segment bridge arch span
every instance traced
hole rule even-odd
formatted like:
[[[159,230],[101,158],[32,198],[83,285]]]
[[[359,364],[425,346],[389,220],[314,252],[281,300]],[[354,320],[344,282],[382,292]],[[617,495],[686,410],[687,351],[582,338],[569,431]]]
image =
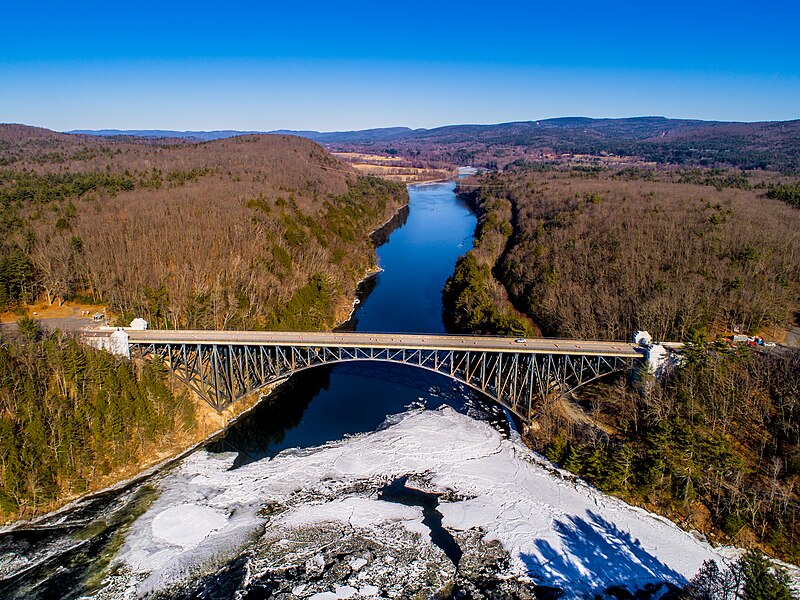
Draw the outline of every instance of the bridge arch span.
[[[527,422],[551,399],[567,394],[585,384],[615,372],[627,370],[638,359],[637,355],[628,356],[555,352],[532,352],[508,350],[454,349],[373,346],[216,343],[131,342],[131,354],[144,358],[160,357],[175,374],[219,412],[235,401],[299,372],[325,365],[368,361],[407,365],[443,375],[485,395]]]
[[[488,399],[507,409],[520,418],[527,421],[527,417],[518,413],[516,407],[510,405],[497,396],[473,383],[467,381],[456,376],[452,376],[430,367],[389,360],[356,358],[317,364],[299,368],[279,378],[266,383],[237,398],[237,400],[252,393],[256,393],[270,385],[283,381],[295,374],[325,366],[334,366],[340,364],[353,364],[374,362],[393,365],[402,365],[436,374],[464,385]]]

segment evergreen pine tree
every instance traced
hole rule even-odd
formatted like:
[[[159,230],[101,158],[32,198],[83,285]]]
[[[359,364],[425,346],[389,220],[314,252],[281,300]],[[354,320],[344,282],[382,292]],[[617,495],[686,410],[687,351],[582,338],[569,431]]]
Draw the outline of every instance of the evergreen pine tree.
[[[604,487],[605,481],[605,477],[607,470],[607,458],[605,446],[601,444],[596,444],[592,449],[586,461],[585,470],[585,475],[587,479],[599,487]]]
[[[749,550],[740,560],[741,567],[744,575],[743,600],[789,600],[793,599],[788,577],[784,571],[773,566],[762,552],[755,550]]]
[[[583,452],[581,450],[576,444],[570,444],[566,460],[564,461],[563,468],[577,475],[580,475],[583,468],[584,460]]]
[[[556,464],[561,464],[565,457],[565,453],[567,448],[567,444],[562,432],[559,434],[550,440],[545,449],[545,455],[547,459]]]
[[[611,457],[606,480],[606,486],[609,491],[619,491],[624,490],[628,487],[633,471],[633,464],[635,453],[633,446],[627,443],[623,443]]]

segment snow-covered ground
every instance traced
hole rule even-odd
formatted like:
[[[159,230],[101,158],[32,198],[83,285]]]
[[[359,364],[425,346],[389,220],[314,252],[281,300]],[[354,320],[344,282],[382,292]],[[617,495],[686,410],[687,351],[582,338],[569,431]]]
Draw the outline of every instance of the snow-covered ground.
[[[706,559],[722,560],[719,553],[665,519],[630,506],[564,474],[513,438],[509,439],[488,424],[443,407],[437,411],[415,410],[393,418],[383,429],[304,451],[290,451],[229,471],[234,456],[196,452],[160,482],[161,496],[134,524],[118,557],[130,591],[139,594],[213,571],[269,537],[272,547],[296,543],[292,533],[317,524],[336,524],[344,531],[371,531],[402,532],[432,556],[442,551],[432,546],[420,507],[400,505],[378,499],[377,489],[399,477],[409,475],[409,484],[442,494],[438,505],[444,527],[458,540],[482,538],[482,543],[500,542],[510,556],[509,575],[532,578],[537,584],[563,588],[567,597],[586,597],[618,584],[633,588],[661,580],[679,584],[692,577]],[[378,580],[365,580],[367,558],[351,559],[363,573],[357,587],[351,578],[326,590],[298,587],[298,595],[326,594],[323,598],[391,595]],[[312,569],[319,558],[312,551],[305,568]],[[276,562],[267,556],[263,564]]]

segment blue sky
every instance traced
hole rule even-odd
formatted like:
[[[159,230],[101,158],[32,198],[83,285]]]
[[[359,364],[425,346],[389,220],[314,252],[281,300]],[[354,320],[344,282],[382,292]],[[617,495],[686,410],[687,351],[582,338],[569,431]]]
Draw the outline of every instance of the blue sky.
[[[796,41],[800,2],[580,2],[350,2],[306,3],[236,2],[86,2],[16,2],[3,7],[4,33],[0,38],[0,122],[20,122],[62,130],[81,128],[266,129],[280,128],[334,130],[390,126],[431,127],[455,123],[488,123],[575,115],[605,117],[644,115],[730,120],[778,120],[800,118],[800,46]]]

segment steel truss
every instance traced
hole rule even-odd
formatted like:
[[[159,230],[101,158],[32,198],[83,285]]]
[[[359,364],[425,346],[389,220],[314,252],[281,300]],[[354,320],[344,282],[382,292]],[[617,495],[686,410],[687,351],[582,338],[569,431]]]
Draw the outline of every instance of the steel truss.
[[[562,396],[591,381],[612,373],[627,370],[638,358],[628,357],[555,353],[535,353],[488,351],[464,351],[429,349],[350,347],[317,347],[298,345],[259,345],[208,343],[130,343],[131,354],[144,358],[161,358],[174,374],[218,411],[222,411],[235,401],[268,385],[287,378],[294,373],[318,366],[355,361],[377,361],[409,365],[442,374],[481,392],[528,422],[548,400]]]

